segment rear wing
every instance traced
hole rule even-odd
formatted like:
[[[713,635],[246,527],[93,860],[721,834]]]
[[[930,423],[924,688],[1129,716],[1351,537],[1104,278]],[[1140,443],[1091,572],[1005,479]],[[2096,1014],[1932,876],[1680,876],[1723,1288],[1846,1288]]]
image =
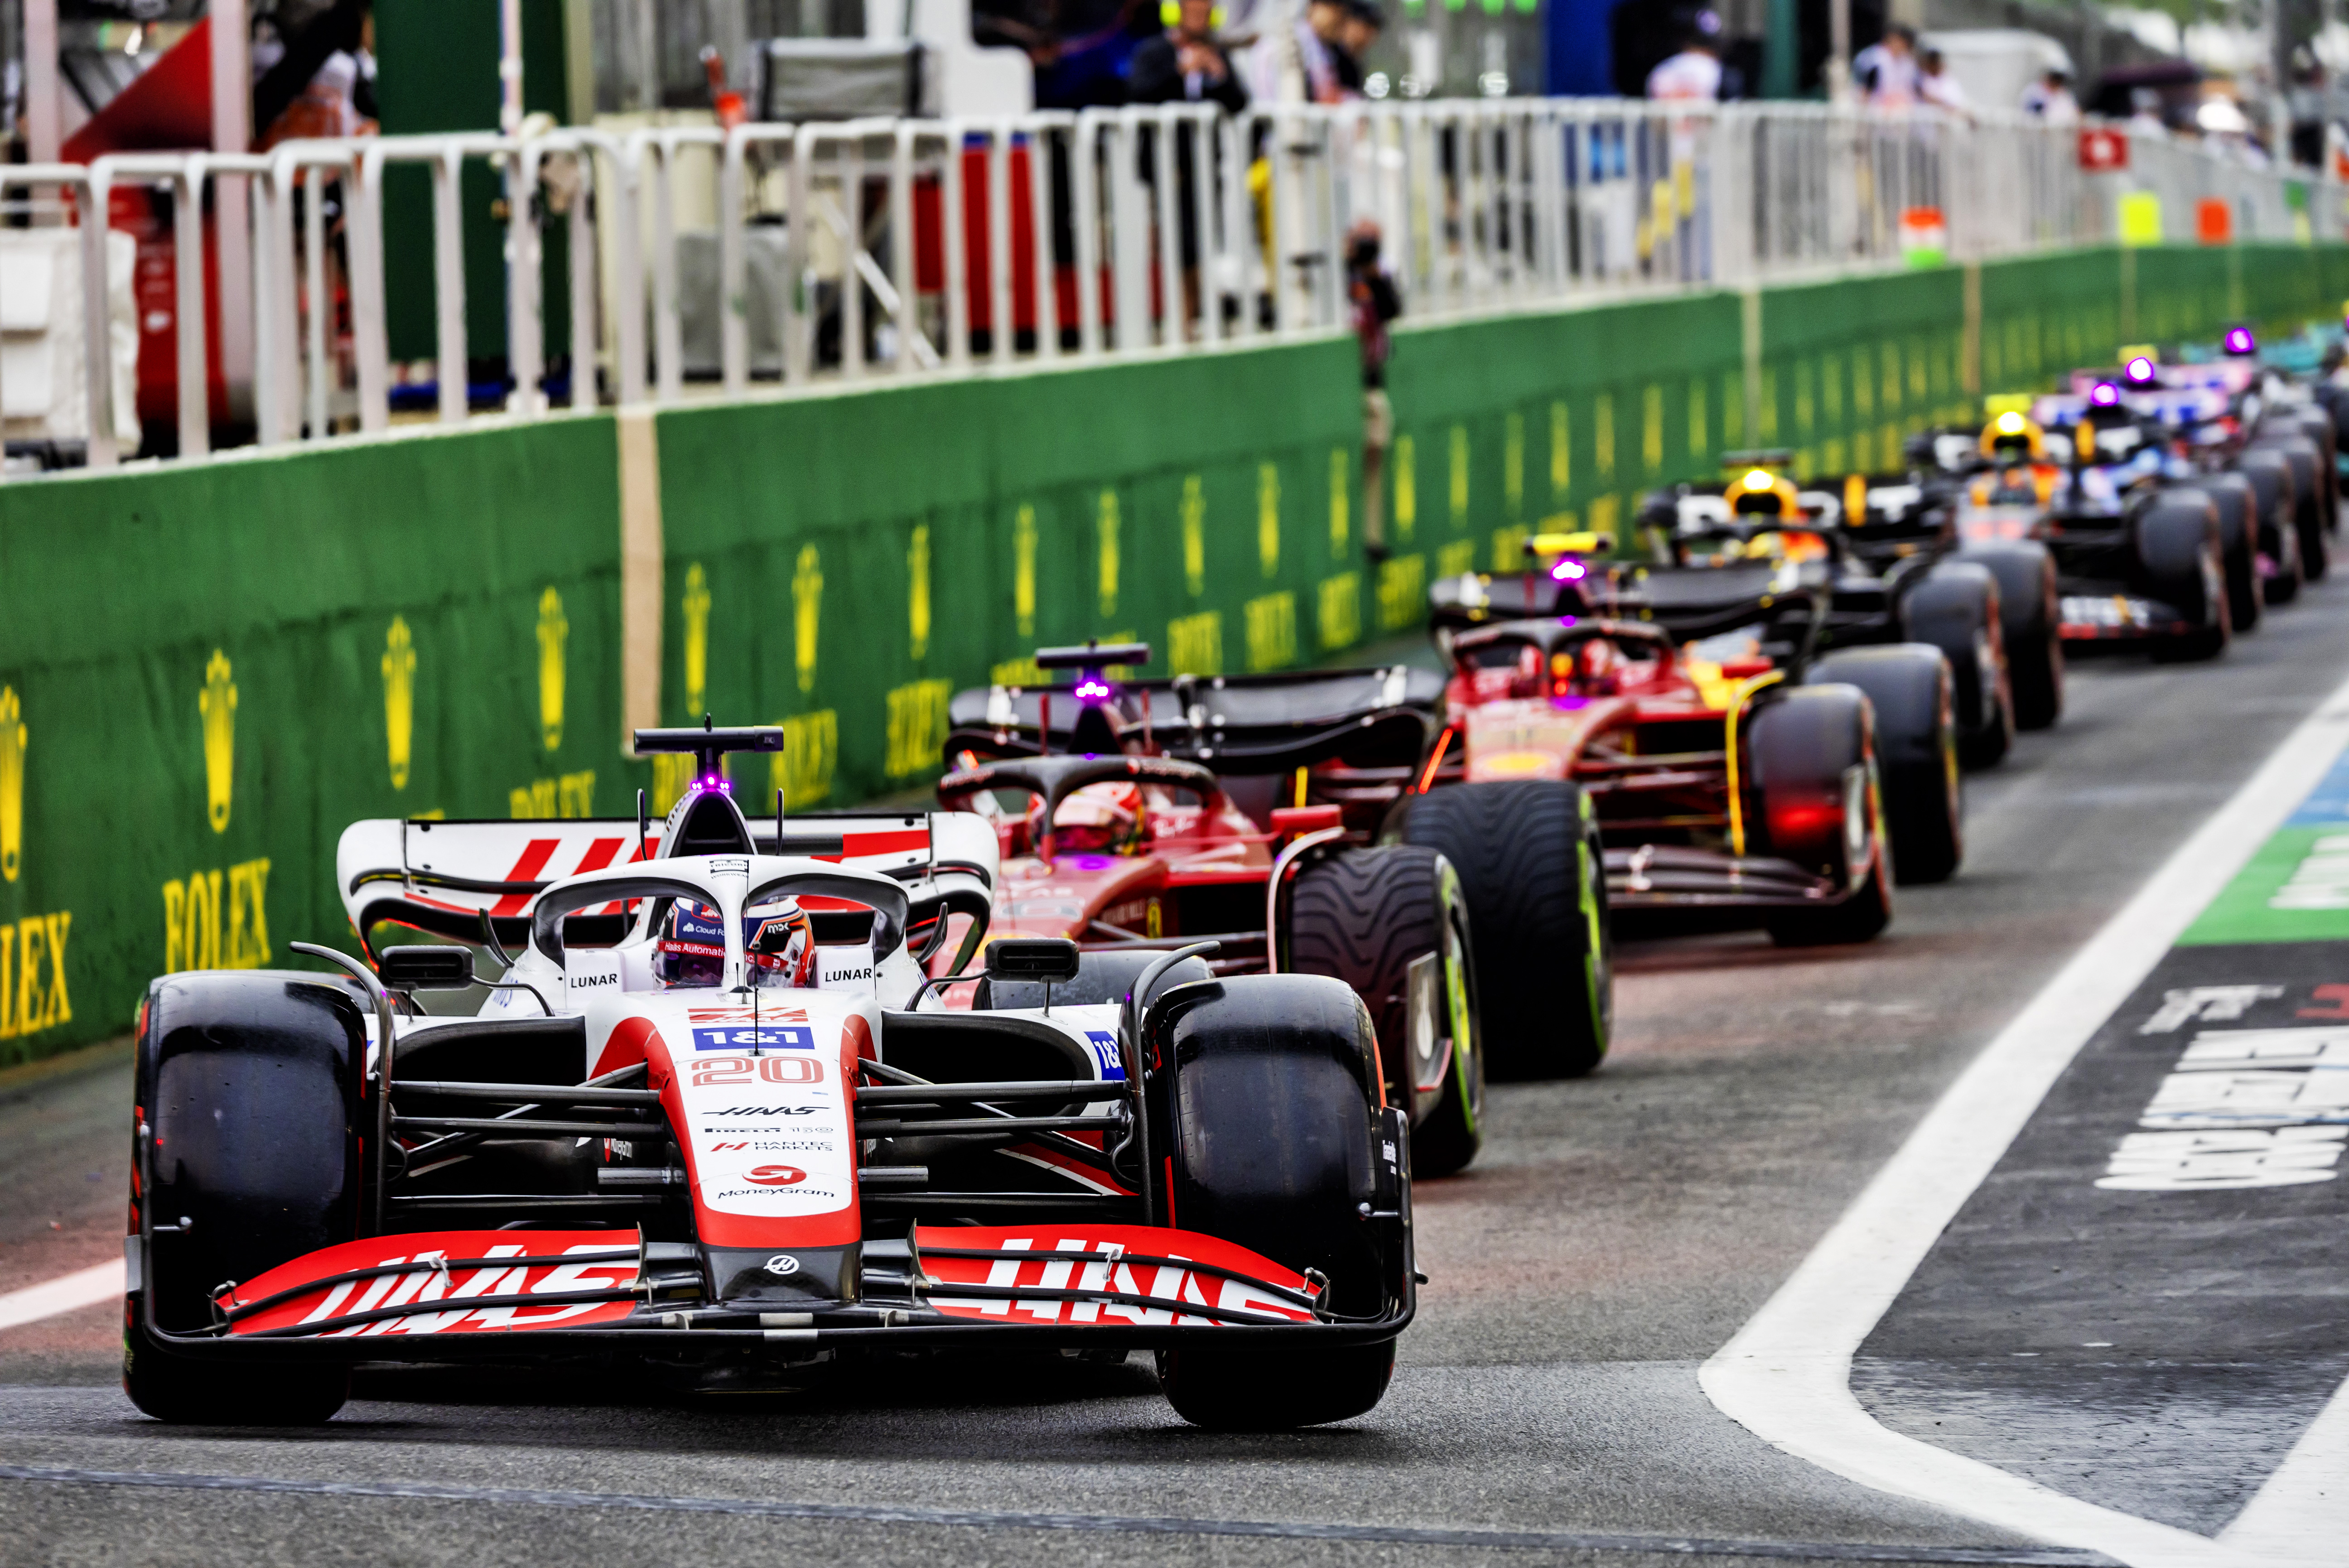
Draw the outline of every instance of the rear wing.
[[[1204,763],[1220,774],[1273,774],[1336,759],[1349,767],[1417,767],[1442,725],[1443,676],[1416,667],[1396,666],[1363,670],[1221,677],[1192,677],[1118,683],[1115,698],[1100,708],[1119,742],[1147,737],[1166,755]],[[1036,754],[1049,700],[1050,750],[1070,751],[1081,709],[1071,689],[999,686],[960,691],[951,701],[945,761],[950,771],[966,767],[966,751],[979,760]]]
[[[337,890],[360,940],[373,957],[372,929],[387,922],[462,940],[480,941],[485,916],[508,950],[520,950],[540,894],[561,879],[653,857],[660,838],[657,830],[639,839],[636,818],[543,820],[365,820],[346,828],[336,849]],[[750,819],[754,849],[762,854],[799,856],[885,875],[905,884],[911,905],[907,942],[925,958],[947,935],[947,916],[966,913],[982,936],[999,867],[994,829],[974,813],[888,812],[786,817],[779,842],[773,819]],[[616,902],[583,911],[566,922],[566,940],[590,946],[617,942],[634,917],[631,907]]]

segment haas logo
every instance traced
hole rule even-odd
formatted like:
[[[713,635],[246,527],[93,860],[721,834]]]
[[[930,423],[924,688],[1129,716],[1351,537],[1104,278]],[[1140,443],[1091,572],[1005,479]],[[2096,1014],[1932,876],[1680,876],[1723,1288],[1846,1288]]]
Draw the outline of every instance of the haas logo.
[[[797,1168],[786,1165],[765,1165],[751,1168],[743,1179],[754,1185],[771,1187],[794,1185],[806,1179],[806,1172]]]

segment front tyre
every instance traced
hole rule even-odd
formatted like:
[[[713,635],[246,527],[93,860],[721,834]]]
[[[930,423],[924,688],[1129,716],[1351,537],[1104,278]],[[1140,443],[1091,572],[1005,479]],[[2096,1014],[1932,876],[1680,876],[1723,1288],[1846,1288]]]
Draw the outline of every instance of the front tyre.
[[[153,982],[141,1014],[135,1081],[134,1172],[133,1225],[149,1214],[156,1227],[140,1291],[126,1297],[123,1387],[138,1408],[163,1421],[231,1425],[301,1425],[326,1421],[347,1398],[349,1370],[339,1365],[200,1358],[176,1354],[147,1330],[148,1314],[164,1334],[203,1334],[212,1328],[212,1293],[222,1282],[252,1279],[276,1264],[354,1237],[361,1181],[356,1129],[357,1074],[365,1054],[364,1023],[350,992],[323,977],[292,971],[186,972]]]
[[[1344,1420],[1367,1412],[1380,1402],[1391,1380],[1396,1355],[1393,1340],[1374,1345],[1329,1349],[1263,1350],[1196,1344],[1158,1353],[1157,1366],[1163,1392],[1178,1415],[1193,1425],[1224,1431],[1274,1431]]]
[[[1166,1151],[1161,1210],[1187,1229],[1229,1240],[1298,1272],[1316,1269],[1328,1278],[1330,1310],[1364,1320],[1393,1314],[1404,1257],[1391,1251],[1394,1235],[1364,1216],[1382,1208],[1408,1211],[1409,1156],[1392,1147],[1391,1112],[1379,1109],[1377,1039],[1361,999],[1328,977],[1285,973],[1203,982],[1173,990],[1147,1021],[1144,1059],[1160,1063],[1148,1085],[1154,1147]],[[1393,1366],[1393,1342],[1323,1348],[1301,1338],[1272,1349],[1217,1342],[1208,1331],[1157,1355],[1163,1388],[1185,1420],[1217,1430],[1273,1430],[1346,1419],[1370,1410],[1383,1394]]]
[[[348,1399],[350,1369],[340,1366],[256,1366],[242,1362],[227,1365],[175,1355],[157,1345],[140,1324],[140,1296],[126,1296],[122,1380],[125,1393],[143,1414],[171,1424],[286,1427],[319,1425],[330,1419]]]

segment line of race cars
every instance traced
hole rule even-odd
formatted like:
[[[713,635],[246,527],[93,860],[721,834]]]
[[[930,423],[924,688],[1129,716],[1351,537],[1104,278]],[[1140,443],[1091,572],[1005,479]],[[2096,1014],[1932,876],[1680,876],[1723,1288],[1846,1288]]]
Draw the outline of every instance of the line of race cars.
[[[1961,774],[2060,715],[2066,641],[2137,638],[2163,657],[2209,657],[2324,568],[2336,514],[2335,393],[2264,373],[2245,351],[2201,365],[2131,364],[1914,443],[1909,471],[1805,489],[1764,456],[1740,462],[1724,491],[1684,486],[1643,504],[1644,554],[1588,535],[1537,535],[1522,573],[1437,583],[1430,624],[1446,667],[1124,680],[1148,648],[1093,643],[1035,655],[1071,683],[978,689],[955,697],[936,809],[792,815],[737,802],[725,757],[781,749],[781,729],[638,731],[638,752],[690,753],[693,782],[664,818],[535,822],[366,821],[342,835],[336,880],[364,958],[297,943],[332,971],[197,971],[154,981],[140,1011],[125,1327],[125,1388],[142,1411],[173,1422],[305,1423],[332,1416],[365,1362],[561,1364],[699,1391],[797,1387],[893,1356],[969,1348],[1116,1358],[1148,1349],[1175,1410],[1206,1427],[1269,1429],[1347,1418],[1377,1404],[1416,1305],[1411,1180],[1465,1168],[1479,1150],[1485,1079],[1588,1074],[1609,1046],[1615,933],[1755,924],[1790,946],[1868,940],[1890,920],[1894,883],[1947,878],[1963,857]]]

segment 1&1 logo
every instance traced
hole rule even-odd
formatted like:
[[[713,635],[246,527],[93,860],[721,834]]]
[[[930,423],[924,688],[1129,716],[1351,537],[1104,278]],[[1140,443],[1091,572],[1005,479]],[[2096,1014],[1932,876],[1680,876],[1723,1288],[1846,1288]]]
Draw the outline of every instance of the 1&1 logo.
[[[806,1179],[807,1174],[804,1170],[787,1165],[766,1165],[750,1168],[742,1179],[753,1185],[764,1187],[776,1187],[794,1185]]]
[[[725,1028],[693,1028],[694,1051],[806,1050],[816,1049],[813,1030],[803,1025]]]

